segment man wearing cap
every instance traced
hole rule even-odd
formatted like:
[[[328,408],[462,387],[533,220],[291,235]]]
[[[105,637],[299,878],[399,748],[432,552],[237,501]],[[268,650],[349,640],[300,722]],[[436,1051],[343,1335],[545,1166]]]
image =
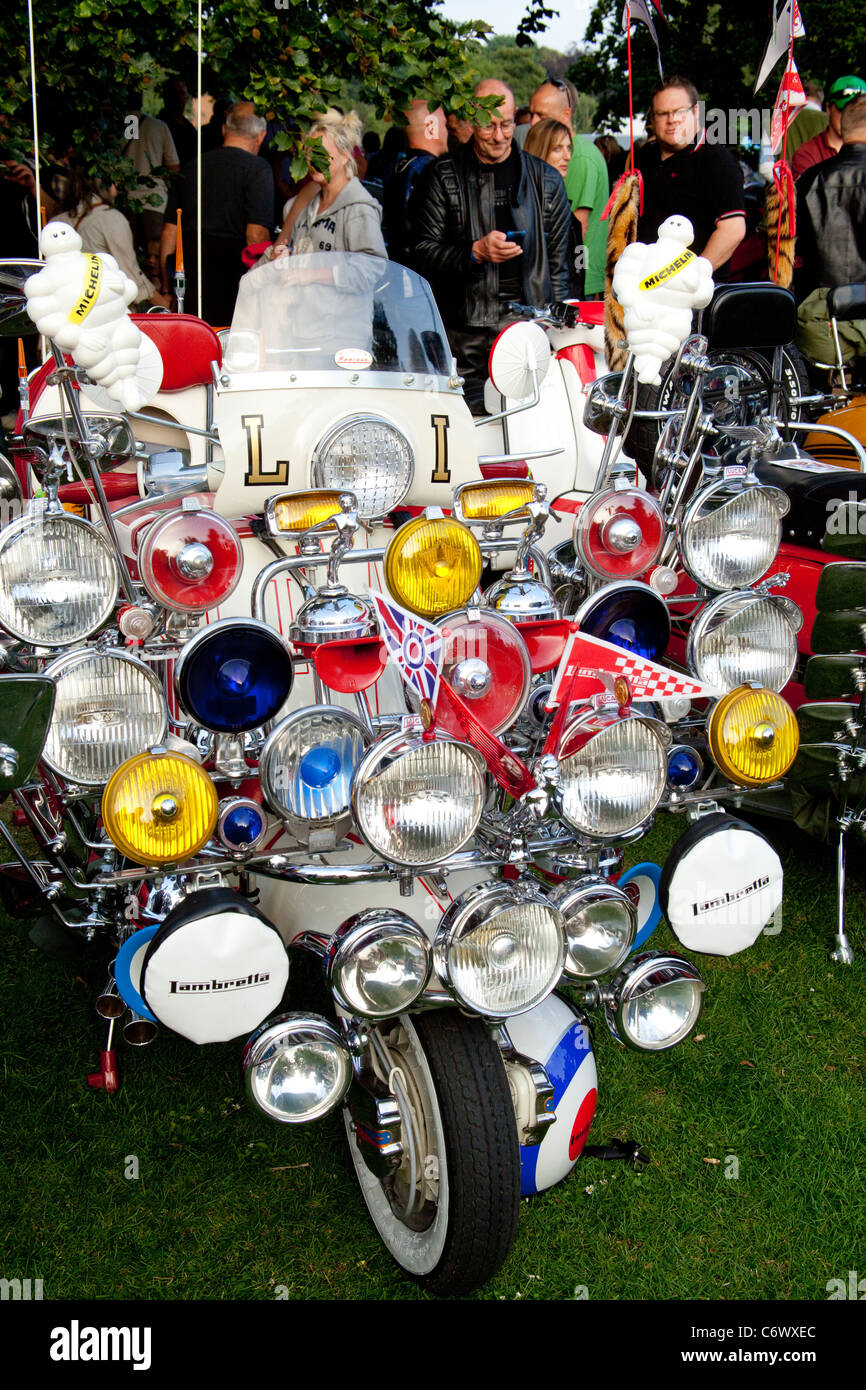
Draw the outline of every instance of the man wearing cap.
[[[801,145],[793,156],[792,167],[794,178],[798,179],[805,170],[838,154],[842,147],[841,114],[849,102],[866,94],[866,81],[857,76],[848,75],[838,78],[829,88],[825,104],[828,112],[828,126]]]

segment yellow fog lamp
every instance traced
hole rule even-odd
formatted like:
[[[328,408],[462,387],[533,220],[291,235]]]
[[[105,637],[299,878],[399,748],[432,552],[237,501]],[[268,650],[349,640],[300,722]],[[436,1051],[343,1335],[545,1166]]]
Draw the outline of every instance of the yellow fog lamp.
[[[708,725],[708,738],[711,755],[723,774],[738,784],[751,787],[760,786],[782,777],[793,763],[799,744],[799,731],[793,711],[782,697],[769,689],[742,686],[721,698],[711,713]]]
[[[427,513],[407,523],[398,530],[388,545],[384,559],[385,578],[389,592],[398,603],[420,616],[438,618],[466,605],[479,583],[482,569],[482,559],[479,545],[468,528],[452,518]]]
[[[470,523],[474,521],[494,521],[502,519],[528,520],[527,506],[535,499],[536,484],[531,480],[491,479],[483,481],[464,484],[455,490],[453,501],[455,515],[460,520]]]
[[[214,784],[201,766],[188,756],[153,747],[149,752],[127,759],[112,776],[103,795],[102,818],[108,836],[121,853],[138,864],[156,865],[182,862],[197,853],[212,836],[218,816],[218,798]]]
[[[275,535],[301,535],[315,527],[321,528],[318,534],[334,534],[336,526],[330,527],[325,524],[345,509],[344,498],[353,508],[355,504],[354,495],[337,489],[311,489],[306,491],[275,495],[267,500],[265,514],[268,532]]]

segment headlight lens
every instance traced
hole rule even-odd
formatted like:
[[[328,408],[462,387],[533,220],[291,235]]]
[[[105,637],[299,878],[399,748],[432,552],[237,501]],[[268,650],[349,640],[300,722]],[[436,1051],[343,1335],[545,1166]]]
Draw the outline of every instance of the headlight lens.
[[[778,551],[781,539],[781,520],[789,508],[788,498],[778,488],[760,487],[743,488],[727,481],[713,486],[698,496],[684,514],[678,526],[678,543],[685,568],[696,582],[711,590],[731,590],[745,587],[756,582],[770,567]]]
[[[267,624],[250,619],[223,619],[204,628],[184,646],[175,668],[175,689],[181,705],[198,724],[217,733],[237,733],[258,727],[276,716],[288,697],[293,683],[292,656],[284,640]]]
[[[419,736],[397,733],[374,745],[357,769],[352,790],[352,807],[356,823],[366,843],[389,862],[417,869],[433,865],[460,849],[473,834],[483,811],[485,791],[485,766],[480,754],[471,747],[442,737],[428,743]]]
[[[715,689],[729,691],[743,684],[754,682],[779,692],[790,678],[797,658],[797,628],[791,620],[788,602],[761,596],[748,589],[745,593],[722,595],[707,606],[692,625],[687,643],[686,660],[689,667],[699,679]]]
[[[580,979],[593,979],[617,969],[628,956],[637,935],[637,909],[627,894],[617,886],[599,881],[588,883],[562,884],[550,895],[550,899],[559,909],[563,916],[567,940],[566,974]]]
[[[402,526],[389,543],[384,558],[385,579],[389,591],[400,604],[420,616],[438,618],[465,605],[480,581],[482,566],[481,548],[468,528],[449,518],[431,518],[420,516]]]
[[[529,1009],[548,995],[561,976],[565,960],[565,931],[559,909],[539,891],[525,885],[491,882],[475,886],[452,903],[444,914],[434,944],[434,960],[438,974],[460,1004],[483,1016],[506,1017]]]
[[[146,665],[124,654],[89,651],[65,655],[46,668],[45,674],[56,681],[55,707],[43,755],[49,766],[68,780],[85,785],[102,786],[122,763],[143,749],[162,740],[167,728],[166,705],[158,679]]]
[[[559,786],[563,817],[576,829],[594,837],[611,838],[634,829],[654,811],[664,792],[667,779],[667,759],[663,737],[650,722],[638,716],[621,717],[614,714],[591,712],[580,716],[568,729],[562,741],[559,759]]]
[[[741,687],[720,699],[711,713],[707,729],[710,752],[719,769],[734,782],[746,786],[760,786],[782,777],[793,763],[799,744],[799,731],[794,713],[783,698],[771,690]]]
[[[616,1039],[636,1049],[657,1052],[675,1046],[691,1032],[700,1016],[705,985],[696,967],[682,958],[649,952],[636,957],[611,983],[611,997],[605,1004],[606,1021]]]
[[[313,455],[313,479],[315,486],[352,492],[357,499],[358,515],[364,519],[381,518],[394,509],[404,498],[411,484],[414,472],[414,455],[408,440],[400,430],[383,418],[371,415],[356,415],[339,422],[319,443]]]
[[[254,1104],[272,1119],[289,1124],[301,1123],[319,1118],[329,1113],[343,1100],[352,1078],[352,1066],[350,1054],[340,1035],[324,1018],[310,1014],[284,1014],[263,1024],[246,1043],[242,1062],[247,1093]]]
[[[373,1018],[387,1018],[404,1011],[412,1005],[426,986],[432,964],[430,943],[421,928],[406,914],[389,909],[369,909],[358,914],[344,923],[329,943],[326,964],[327,979],[339,1003],[351,1012]]]
[[[263,792],[269,805],[288,821],[295,835],[307,842],[312,831],[332,825],[341,835],[350,822],[350,790],[355,770],[370,743],[370,737],[357,717],[335,705],[297,711],[276,726],[266,740],[260,760],[260,775]]]
[[[33,513],[12,522],[0,533],[0,623],[17,639],[37,645],[60,647],[79,642],[97,630],[111,615],[117,598],[119,581],[114,554],[106,539],[84,520],[69,514],[57,517]]]
[[[513,520],[528,519],[527,506],[534,500],[536,485],[531,479],[492,479],[479,482],[467,483],[456,489],[454,495],[454,512],[458,519],[465,522],[486,520],[493,521],[508,516]]]
[[[215,787],[206,771],[193,759],[178,753],[162,751],[142,754],[127,761],[115,772],[104,792],[102,804],[102,818],[111,842],[126,856],[142,865],[179,863],[197,853],[213,834],[218,817],[218,800]]]

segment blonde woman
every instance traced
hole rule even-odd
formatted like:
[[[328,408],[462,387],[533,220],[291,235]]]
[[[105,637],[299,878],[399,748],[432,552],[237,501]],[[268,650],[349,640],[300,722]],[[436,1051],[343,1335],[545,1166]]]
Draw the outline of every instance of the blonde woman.
[[[329,251],[360,252],[383,258],[387,255],[382,234],[380,204],[366,190],[358,178],[354,150],[360,143],[361,127],[356,113],[344,114],[332,107],[316,119],[309,132],[310,137],[320,137],[329,158],[329,170],[327,175],[311,168],[310,181],[286,207],[284,223],[270,255],[279,254],[286,246],[295,254]]]

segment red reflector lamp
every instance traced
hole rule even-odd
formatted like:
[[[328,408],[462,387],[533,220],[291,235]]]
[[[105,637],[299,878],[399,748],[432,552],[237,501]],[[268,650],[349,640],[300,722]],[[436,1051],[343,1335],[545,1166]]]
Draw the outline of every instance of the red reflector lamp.
[[[230,523],[209,509],[174,512],[156,522],[149,528],[139,546],[138,561],[142,582],[150,596],[166,608],[189,612],[203,612],[224,602],[234,590],[240,578],[243,566],[243,555],[240,540]]]
[[[635,488],[611,488],[588,500],[577,515],[574,531],[575,548],[586,567],[597,576],[606,579],[635,579],[656,563],[663,544],[665,532],[664,520],[658,503],[647,493]]]

